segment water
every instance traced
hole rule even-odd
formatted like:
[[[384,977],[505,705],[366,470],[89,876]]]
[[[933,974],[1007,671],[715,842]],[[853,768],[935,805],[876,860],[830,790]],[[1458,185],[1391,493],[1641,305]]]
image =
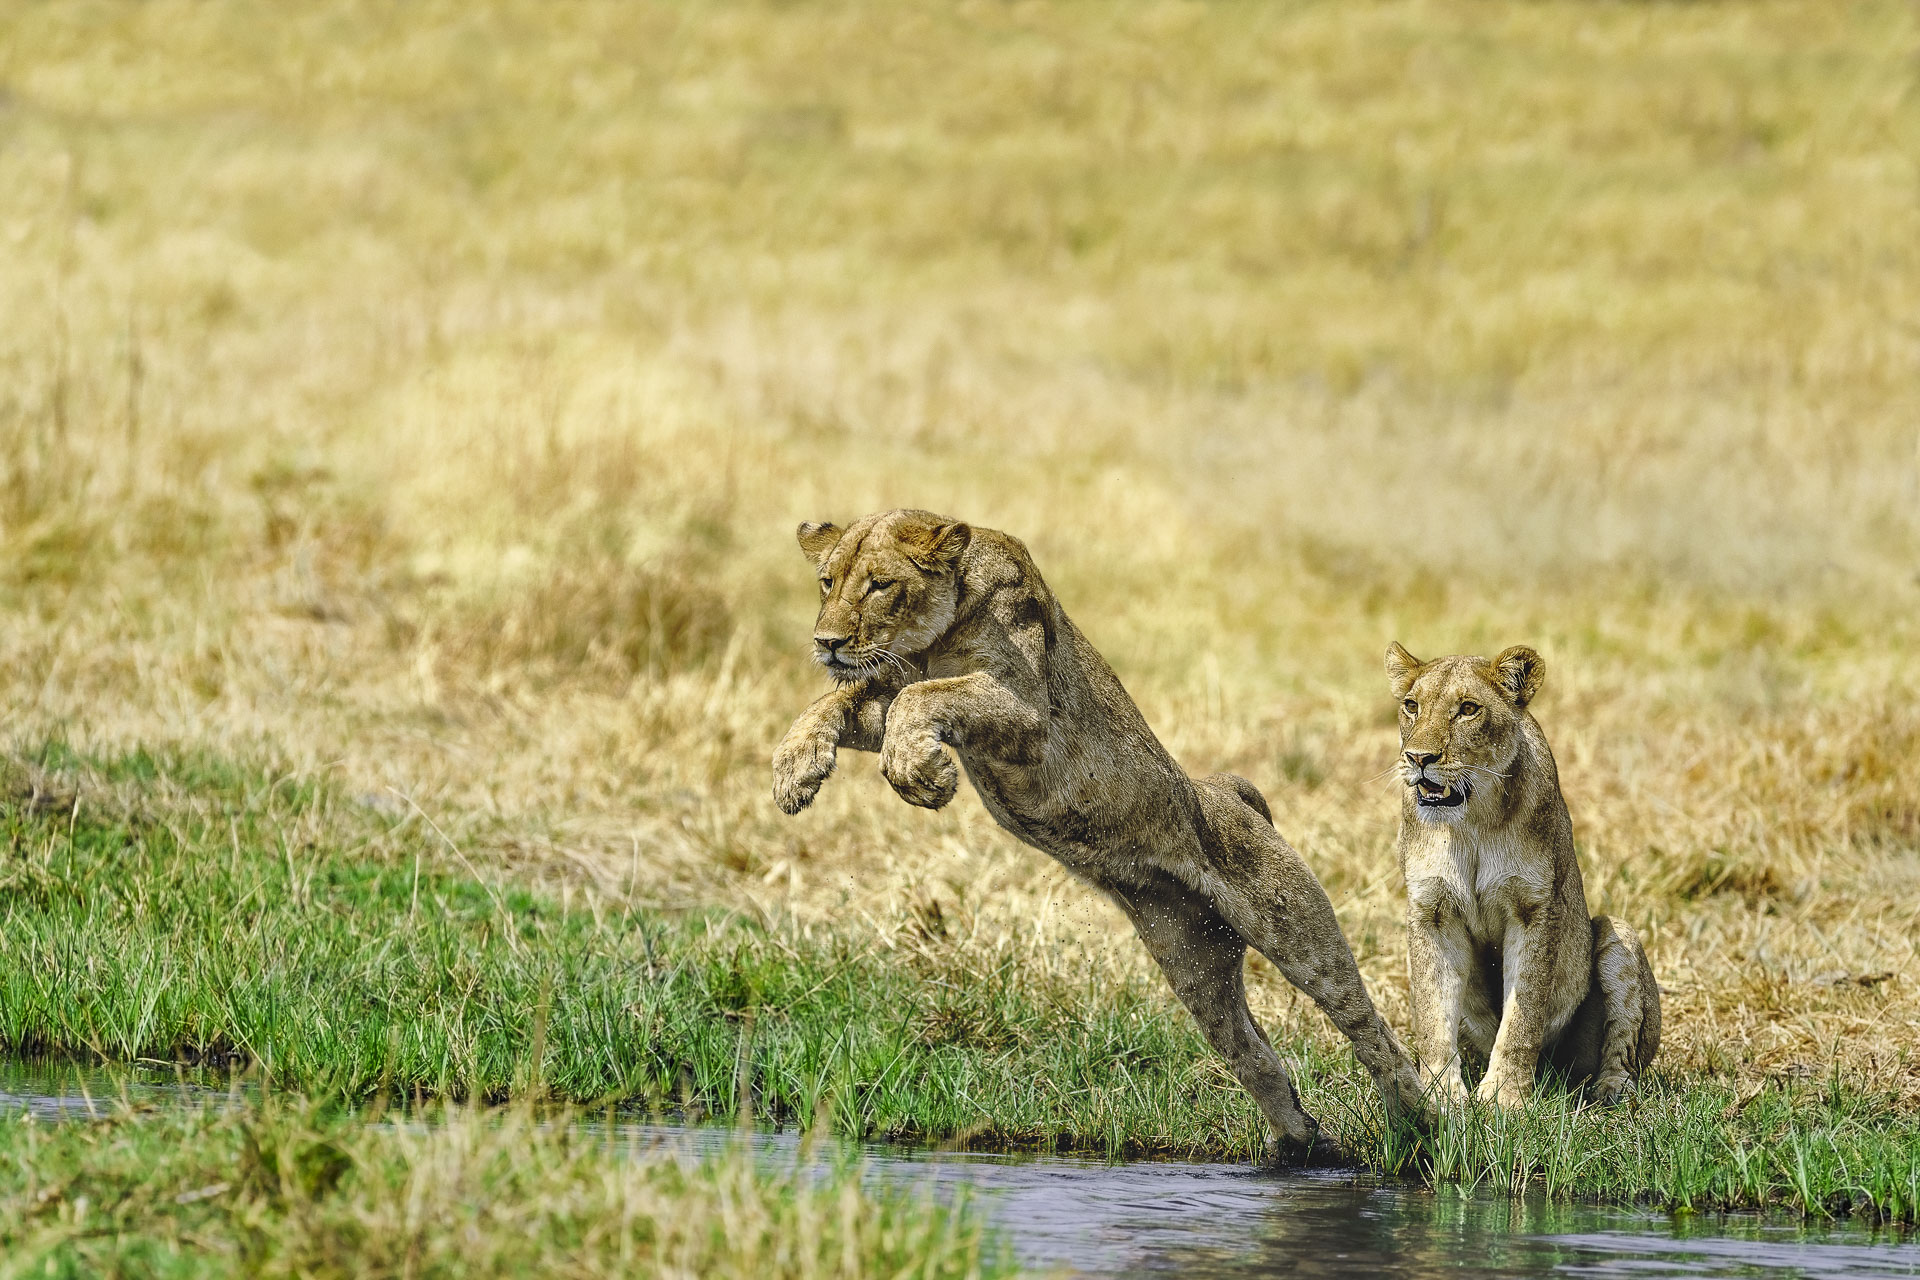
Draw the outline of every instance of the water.
[[[1660,1277],[1767,1277],[1776,1280],[1866,1280],[1870,1277],[1920,1277],[1920,1244],[1853,1225],[1804,1227],[1742,1215],[1702,1215],[1680,1219],[1650,1212],[1478,1197],[1329,1172],[1277,1174],[1237,1165],[1146,1162],[1113,1165],[1072,1158],[929,1152],[871,1144],[860,1149],[871,1183],[926,1189],[945,1198],[967,1189],[1025,1265],[1058,1275],[1191,1278],[1201,1280],[1283,1277],[1401,1280],[1440,1275],[1655,1280]],[[137,1107],[220,1103],[232,1096],[221,1079],[159,1071],[101,1071],[0,1062],[0,1110],[26,1108],[47,1119],[80,1116],[127,1102]],[[621,1146],[700,1157],[742,1139],[731,1129],[616,1121],[611,1127]],[[825,1144],[809,1149],[795,1134],[756,1132],[745,1138],[771,1164],[832,1160],[837,1150]],[[579,1120],[602,1133],[607,1122]]]
[[[168,1106],[219,1104],[239,1096],[226,1074],[172,1066],[97,1068],[65,1063],[26,1062],[0,1057],[0,1115],[23,1109],[47,1120],[109,1115],[123,1104],[139,1110]]]

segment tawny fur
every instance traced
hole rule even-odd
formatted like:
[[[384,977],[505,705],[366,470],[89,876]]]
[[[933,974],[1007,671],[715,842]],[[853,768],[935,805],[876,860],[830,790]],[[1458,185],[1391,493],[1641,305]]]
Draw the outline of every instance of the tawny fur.
[[[822,600],[815,630],[815,655],[838,682],[790,728],[773,759],[775,799],[788,814],[807,806],[834,767],[836,747],[879,752],[881,771],[902,799],[939,809],[958,789],[956,757],[997,822],[1105,892],[1123,909],[1173,989],[1263,1111],[1283,1149],[1310,1149],[1318,1127],[1301,1109],[1290,1077],[1248,1009],[1243,980],[1244,950],[1253,945],[1317,1003],[1349,1039],[1394,1114],[1418,1113],[1423,1101],[1410,1058],[1374,1008],[1321,884],[1272,825],[1265,800],[1251,783],[1228,774],[1193,780],[1169,757],[1109,667],[1061,609],[1018,539],[917,511],[892,511],[863,518],[849,527],[802,524],[798,541],[818,567]]]
[[[1403,793],[1398,855],[1408,894],[1409,964],[1415,1045],[1426,1082],[1448,1098],[1465,1098],[1459,1055],[1467,1047],[1488,1061],[1477,1097],[1511,1107],[1528,1098],[1540,1068],[1550,1065],[1606,1103],[1621,1095],[1655,1057],[1660,1037],[1659,990],[1633,928],[1609,916],[1589,917],[1567,809],[1546,737],[1527,708],[1543,681],[1544,664],[1532,649],[1512,647],[1495,658],[1452,656],[1423,664],[1396,643],[1387,650],[1386,671],[1400,707]]]

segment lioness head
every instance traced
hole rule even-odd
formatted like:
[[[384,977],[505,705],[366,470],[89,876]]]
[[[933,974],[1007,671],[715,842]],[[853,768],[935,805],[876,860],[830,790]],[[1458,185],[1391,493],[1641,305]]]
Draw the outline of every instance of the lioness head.
[[[1522,646],[1510,647],[1491,660],[1476,656],[1450,656],[1424,664],[1396,642],[1388,648],[1384,664],[1399,707],[1402,775],[1420,817],[1433,822],[1457,818],[1478,786],[1507,777],[1517,754],[1527,707],[1541,687],[1545,665],[1535,650]]]
[[[829,523],[802,523],[796,532],[800,546],[817,567],[822,602],[813,632],[814,658],[839,681],[850,681],[877,670],[882,664],[918,655],[939,639],[952,624],[958,599],[958,565],[971,536],[969,526],[921,510],[898,510],[865,517],[844,529]]]

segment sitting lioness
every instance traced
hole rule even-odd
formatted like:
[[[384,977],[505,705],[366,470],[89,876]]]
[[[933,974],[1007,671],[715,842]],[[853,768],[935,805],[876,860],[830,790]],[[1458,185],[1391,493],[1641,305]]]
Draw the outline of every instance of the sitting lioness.
[[[1408,893],[1409,966],[1415,1041],[1425,1079],[1451,1099],[1465,1098],[1459,1051],[1467,1045],[1488,1061],[1476,1096],[1508,1108],[1526,1100],[1542,1064],[1563,1071],[1571,1084],[1590,1081],[1595,1100],[1616,1100],[1655,1057],[1660,1037],[1659,989],[1633,928],[1620,919],[1589,915],[1569,817],[1548,743],[1528,707],[1544,680],[1543,660],[1531,648],[1511,647],[1494,659],[1454,655],[1423,664],[1395,642],[1384,661],[1399,709],[1404,795],[1397,850]]]
[[[1160,744],[1111,670],[1062,610],[1018,539],[920,511],[898,510],[865,517],[847,528],[809,522],[798,527],[799,545],[817,566],[821,600],[812,652],[836,683],[793,724],[773,757],[775,800],[790,815],[806,807],[835,766],[836,747],[878,752],[882,775],[908,803],[936,809],[952,800],[958,785],[957,755],[990,813],[1003,827],[1107,893],[1124,910],[1175,992],[1268,1118],[1283,1156],[1309,1152],[1319,1127],[1302,1109],[1286,1070],[1247,1007],[1243,977],[1244,949],[1252,944],[1319,1005],[1350,1040],[1393,1114],[1418,1113],[1423,1101],[1409,1057],[1374,1008],[1325,893],[1305,863],[1273,827],[1266,801],[1252,784],[1231,774],[1189,779]]]

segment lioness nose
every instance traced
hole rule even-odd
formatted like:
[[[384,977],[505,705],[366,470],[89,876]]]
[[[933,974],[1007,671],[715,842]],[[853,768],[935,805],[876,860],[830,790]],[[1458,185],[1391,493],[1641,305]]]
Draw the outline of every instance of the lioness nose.
[[[816,634],[813,638],[815,644],[822,650],[829,653],[835,652],[848,641],[850,637],[845,635],[824,635]]]
[[[1439,753],[1409,749],[1403,752],[1404,757],[1408,763],[1417,768],[1423,768],[1439,759]]]

